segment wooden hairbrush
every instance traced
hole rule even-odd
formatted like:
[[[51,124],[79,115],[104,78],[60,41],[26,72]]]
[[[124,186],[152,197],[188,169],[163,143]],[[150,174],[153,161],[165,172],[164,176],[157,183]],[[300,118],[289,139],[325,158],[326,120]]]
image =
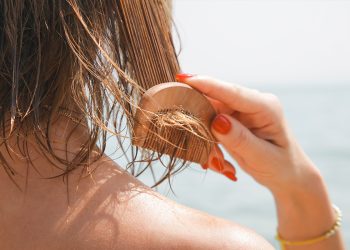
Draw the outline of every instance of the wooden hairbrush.
[[[132,144],[139,147],[157,152],[161,155],[166,154],[170,156],[171,162],[167,165],[170,172],[177,158],[202,164],[206,163],[210,152],[214,144],[212,136],[209,129],[211,120],[215,117],[215,111],[208,100],[199,92],[187,85],[175,82],[175,75],[181,71],[172,37],[171,1],[165,0],[122,0],[118,2],[120,6],[118,14],[121,15],[122,25],[121,36],[127,52],[125,58],[128,58],[127,71],[130,76],[139,86],[135,94],[137,98],[141,95],[139,106],[134,109],[130,108],[133,114],[132,131]]]
[[[185,84],[176,82],[169,82],[156,85],[148,89],[143,95],[141,99],[134,119],[135,123],[133,129],[132,144],[140,147],[169,155],[173,157],[202,164],[206,163],[209,155],[214,145],[213,137],[210,132],[210,124],[216,113],[208,99],[196,90]]]

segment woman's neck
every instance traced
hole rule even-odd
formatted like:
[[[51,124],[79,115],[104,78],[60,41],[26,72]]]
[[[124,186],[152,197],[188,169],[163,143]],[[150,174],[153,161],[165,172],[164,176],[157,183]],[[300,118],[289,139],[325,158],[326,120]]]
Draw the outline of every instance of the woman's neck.
[[[83,168],[79,167],[64,177],[50,178],[51,177],[62,175],[66,169],[65,165],[60,163],[48,154],[45,154],[36,143],[33,135],[29,135],[26,139],[20,138],[10,137],[7,143],[8,149],[4,144],[0,146],[0,152],[3,157],[2,161],[6,161],[8,166],[14,170],[14,176],[8,170],[7,172],[4,165],[0,166],[0,207],[4,204],[14,203],[18,206],[29,200],[39,199],[54,199],[52,200],[65,199],[67,202],[67,192],[75,191],[80,179]],[[52,144],[52,150],[54,154],[63,159],[72,160],[77,152],[80,150],[80,146],[88,139],[88,129],[84,124],[77,127],[77,123],[66,117],[61,115],[51,127],[49,136]],[[32,164],[30,164],[27,157],[23,157],[22,146],[26,141],[28,152],[25,153],[30,157]],[[70,133],[74,130],[74,133]]]

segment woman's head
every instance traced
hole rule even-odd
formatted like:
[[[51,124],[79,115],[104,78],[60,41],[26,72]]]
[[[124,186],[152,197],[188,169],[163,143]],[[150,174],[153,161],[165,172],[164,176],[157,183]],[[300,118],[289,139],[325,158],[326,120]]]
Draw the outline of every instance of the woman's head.
[[[52,106],[78,104],[80,109],[85,109],[86,104],[100,105],[105,91],[111,92],[120,98],[130,97],[134,91],[140,91],[139,84],[130,79],[139,77],[141,71],[147,74],[148,69],[137,69],[143,67],[141,61],[154,61],[155,55],[136,53],[145,50],[150,46],[143,43],[132,44],[134,36],[129,35],[131,30],[139,31],[143,26],[134,21],[146,20],[147,8],[152,9],[156,13],[163,17],[158,20],[148,20],[159,34],[152,34],[166,37],[170,35],[170,27],[157,25],[166,19],[170,20],[170,14],[166,7],[166,1],[141,1],[55,0],[51,1],[41,0],[5,0],[0,2],[0,52],[1,108],[10,111],[13,118],[18,117],[22,120],[36,114],[36,119],[44,112],[38,112],[44,103]],[[173,51],[166,51],[170,56],[167,60],[175,65],[173,71],[178,70],[176,57]],[[138,7],[145,12],[141,13],[134,12],[131,8]],[[170,48],[163,48],[164,52]],[[139,83],[143,79],[136,79]]]
[[[34,134],[43,154],[53,154],[48,131],[55,113],[62,108],[72,110],[71,114],[77,112],[85,116],[89,125],[89,137],[74,161],[55,157],[58,161],[67,165],[66,173],[77,166],[87,164],[86,159],[94,145],[99,141],[101,156],[104,151],[108,131],[118,136],[126,125],[131,127],[139,98],[146,88],[162,82],[172,81],[179,68],[177,59],[171,36],[170,1],[166,0],[122,0],[116,1],[82,0],[2,0],[0,4],[0,114],[1,144],[5,146],[10,136]],[[119,136],[118,141],[121,147],[123,139]],[[136,157],[133,150],[133,164]],[[7,164],[2,162],[5,168]]]

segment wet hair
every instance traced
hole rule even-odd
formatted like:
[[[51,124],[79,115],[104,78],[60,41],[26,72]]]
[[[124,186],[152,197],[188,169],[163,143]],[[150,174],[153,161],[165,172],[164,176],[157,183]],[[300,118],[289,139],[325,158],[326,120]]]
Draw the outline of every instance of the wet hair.
[[[151,81],[155,84],[172,80],[179,69],[176,53],[172,42],[170,0],[105,0],[1,0],[0,8],[0,143],[8,148],[8,141],[11,136],[21,136],[25,139],[29,134],[34,135],[37,144],[44,155],[48,155],[65,166],[60,175],[64,177],[71,171],[82,165],[84,173],[91,162],[91,152],[98,144],[98,154],[93,161],[99,160],[105,151],[108,134],[116,136],[121,151],[126,155],[127,149],[131,148],[131,156],[128,167],[136,177],[152,166],[153,162],[161,157],[161,153],[156,159],[152,159],[145,153],[139,154],[138,149],[124,143],[125,128],[131,130],[138,100],[146,88],[144,82]],[[55,154],[49,134],[54,115],[62,109],[71,116],[77,113],[82,114],[88,125],[89,134],[86,141],[75,155],[73,161]],[[130,24],[136,16],[153,20],[151,25],[146,23],[147,32],[154,32],[156,47],[149,51],[150,45],[145,42],[136,44],[130,31],[140,26]],[[166,171],[161,179],[155,183],[154,187],[180,169],[174,170],[175,161],[171,159],[166,165]],[[16,172],[6,161],[4,156],[0,152],[0,163],[10,177]],[[21,147],[20,153],[32,164],[28,152],[28,146],[25,142]],[[136,162],[148,162],[140,171],[135,171]],[[131,4],[137,4],[139,12],[133,11]],[[157,77],[146,79],[141,78],[153,75]],[[161,53],[162,57],[153,53]]]

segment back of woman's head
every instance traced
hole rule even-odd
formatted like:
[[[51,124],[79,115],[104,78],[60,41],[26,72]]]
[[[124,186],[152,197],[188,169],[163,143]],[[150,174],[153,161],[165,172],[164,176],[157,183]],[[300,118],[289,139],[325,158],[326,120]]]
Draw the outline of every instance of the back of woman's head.
[[[99,155],[104,153],[108,131],[118,136],[125,125],[132,127],[135,108],[140,96],[147,88],[147,83],[157,84],[163,82],[172,81],[179,68],[171,36],[170,1],[152,0],[148,1],[138,0],[101,1],[96,0],[3,0],[0,3],[0,111],[1,145],[7,145],[8,138],[21,134],[24,138],[33,134],[43,153],[51,155],[68,167],[62,172],[65,174],[80,165],[86,165],[92,146],[99,142]],[[63,109],[71,115],[79,113],[83,115],[89,125],[89,137],[73,161],[57,157],[52,150],[49,131],[54,114]],[[123,140],[119,135],[117,139],[121,147],[126,147],[122,144]],[[21,151],[25,157],[30,157],[25,149]],[[4,167],[11,167],[4,161],[0,161]],[[142,42],[139,38],[139,33],[145,35]],[[133,163],[137,157],[133,154]]]

